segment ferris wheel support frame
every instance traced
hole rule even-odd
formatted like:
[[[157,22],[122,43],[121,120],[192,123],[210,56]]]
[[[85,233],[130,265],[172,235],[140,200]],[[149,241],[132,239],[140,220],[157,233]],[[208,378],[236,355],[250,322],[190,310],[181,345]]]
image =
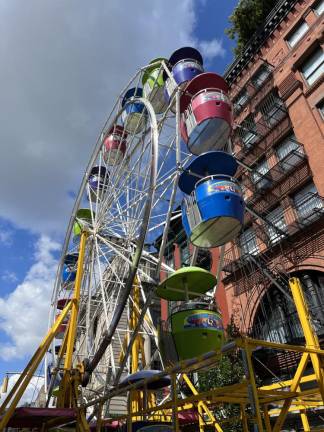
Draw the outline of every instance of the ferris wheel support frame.
[[[176,138],[175,142],[176,146],[176,159],[177,169],[169,202],[167,217],[163,231],[162,238],[155,275],[155,279],[159,281],[160,272],[169,229],[172,215],[172,209],[175,202],[180,171],[181,156],[180,151],[180,99],[181,91],[178,89],[175,96],[176,100]],[[117,385],[120,379],[130,354],[138,332],[140,329],[153,296],[154,290],[151,289],[141,310],[141,313],[137,320],[137,324],[132,334],[122,362],[120,364],[115,380],[114,385]]]
[[[86,169],[77,195],[68,226],[57,271],[56,279],[51,302],[52,306],[49,318],[49,329],[54,319],[55,311],[55,307],[58,297],[60,288],[61,280],[60,276],[63,268],[64,257],[67,252],[73,225],[75,221],[76,214],[78,209],[91,172],[92,167],[101,150],[102,146],[103,138],[105,134],[121,115],[126,104],[135,103],[143,103],[149,114],[151,132],[155,140],[151,138],[151,147],[154,140],[156,149],[155,167],[157,168],[157,158],[158,154],[157,150],[158,140],[158,136],[163,123],[167,119],[167,114],[163,115],[162,120],[157,121],[153,108],[148,100],[138,97],[134,97],[128,101],[121,109],[117,108],[117,115],[116,108],[120,102],[120,98],[118,98],[100,134]],[[60,352],[58,357],[54,359],[54,372],[51,380],[48,383],[48,376],[45,377],[45,391],[47,398],[47,406],[49,405],[51,394],[61,359]],[[176,134],[175,141],[177,142],[176,149],[177,168],[180,164],[180,131],[179,127],[180,123],[180,115],[176,115]],[[127,89],[132,81],[136,80],[140,73],[148,67],[152,67],[152,63],[140,69],[123,89],[122,94]],[[176,87],[176,83],[165,62],[163,60],[161,67]],[[177,100],[178,112],[179,114],[180,98],[179,88],[171,100]],[[49,356],[45,356],[45,368],[48,369]],[[143,253],[143,244],[140,252],[137,243],[137,251],[141,257]],[[52,352],[55,353],[55,344],[53,339],[52,344]],[[159,176],[159,171],[155,170],[155,176]],[[148,300],[146,309],[150,306]],[[155,282],[152,278],[150,284]],[[146,303],[146,299],[144,295],[144,303]],[[158,264],[159,259],[155,260]]]
[[[130,103],[142,103],[148,112],[150,121],[150,127],[152,139],[151,152],[151,161],[150,184],[148,190],[147,197],[143,214],[143,222],[140,228],[139,238],[136,243],[136,249],[132,261],[127,279],[117,307],[110,323],[109,329],[105,331],[101,342],[91,361],[83,361],[85,371],[82,383],[84,387],[88,384],[92,373],[95,369],[103,356],[107,348],[111,343],[114,334],[123,312],[132,289],[134,280],[138,269],[138,265],[141,257],[149,222],[156,185],[158,154],[158,142],[159,136],[156,116],[153,108],[150,102],[143,98],[133,98]]]
[[[45,355],[52,341],[59,331],[61,325],[72,307],[72,300],[65,307],[62,312],[57,318],[55,322],[44,338],[15,384],[0,407],[0,414],[4,414],[0,422],[0,431],[4,430],[27,387],[34,375],[34,374]],[[6,412],[5,410],[11,400],[12,402]]]
[[[109,129],[108,125],[116,123],[117,118],[122,114],[122,109],[114,115],[112,122],[111,119],[114,112],[119,102],[119,97],[114,104],[108,117],[99,135],[93,152],[87,166],[78,191],[72,210],[63,244],[61,251],[61,256],[56,273],[56,280],[51,301],[54,305],[57,299],[60,281],[60,276],[62,272],[64,260],[64,257],[67,252],[69,244],[69,241],[76,215],[78,209],[90,174],[91,168],[95,162],[102,147],[102,140],[104,132]],[[143,69],[146,69],[148,65],[141,68],[129,81],[126,86],[122,89],[121,94],[125,92],[131,83],[136,79]],[[50,313],[48,324],[48,328],[50,328],[53,317]],[[163,61],[163,66],[169,75],[170,74],[164,62]],[[46,379],[45,381],[45,391],[47,386]]]
[[[291,291],[305,339],[305,345],[293,345],[263,341],[242,336],[224,345],[220,350],[216,349],[195,358],[184,360],[177,364],[152,377],[141,380],[125,386],[117,386],[102,396],[89,401],[82,407],[85,408],[102,403],[122,393],[147,387],[151,382],[155,381],[160,377],[171,375],[174,385],[179,372],[185,380],[186,373],[193,371],[210,369],[219,359],[220,354],[228,354],[237,349],[245,354],[246,375],[242,382],[200,392],[192,386],[191,390],[193,395],[181,399],[177,397],[177,392],[173,391],[171,400],[165,401],[160,405],[119,416],[116,420],[121,420],[131,424],[133,417],[142,417],[162,412],[171,417],[175,420],[177,431],[177,412],[190,409],[194,406],[200,407],[203,402],[209,412],[218,404],[231,403],[237,404],[240,408],[243,431],[248,431],[248,422],[254,425],[254,429],[260,432],[267,431],[279,432],[282,428],[286,419],[288,412],[299,412],[303,426],[309,424],[306,411],[315,407],[323,407],[324,401],[324,373],[323,368],[324,350],[320,349],[318,338],[312,326],[311,319],[301,284],[298,278],[292,277],[289,281],[289,286]],[[253,352],[258,347],[270,348],[279,351],[285,351],[298,353],[302,356],[292,379],[285,381],[280,381],[261,387],[257,386],[252,358]],[[313,381],[317,382],[317,386],[311,389],[300,389],[300,384]],[[313,367],[314,373],[310,375],[305,370],[309,359]],[[246,410],[247,405],[255,408],[255,415],[248,416]],[[205,426],[211,424],[215,427],[215,422],[208,423],[200,424],[202,432]],[[276,417],[275,424],[270,425],[270,417]],[[279,403],[278,408],[270,408],[270,404]],[[219,431],[223,430],[219,424]]]
[[[84,230],[81,235],[80,244],[80,248],[77,269],[76,278],[72,301],[71,315],[67,329],[66,357],[64,363],[64,372],[60,387],[58,401],[58,406],[65,406],[70,407],[72,402],[70,399],[72,392],[68,390],[71,385],[71,374],[73,350],[76,336],[78,315],[80,299],[81,286],[84,267],[84,261],[86,242],[89,234]]]

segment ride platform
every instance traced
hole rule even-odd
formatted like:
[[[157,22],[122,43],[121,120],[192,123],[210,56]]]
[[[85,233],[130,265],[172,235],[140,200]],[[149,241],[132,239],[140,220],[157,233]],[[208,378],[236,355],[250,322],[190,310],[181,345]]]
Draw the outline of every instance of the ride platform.
[[[20,407],[15,409],[15,410],[6,427],[19,428],[42,428],[42,426],[46,424],[49,427],[56,427],[75,422],[77,418],[77,413],[75,409],[71,408],[49,408],[27,407]]]

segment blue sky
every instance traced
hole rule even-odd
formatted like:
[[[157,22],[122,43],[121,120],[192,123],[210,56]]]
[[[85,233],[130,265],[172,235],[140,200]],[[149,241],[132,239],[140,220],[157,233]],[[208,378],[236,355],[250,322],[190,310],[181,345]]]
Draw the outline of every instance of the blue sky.
[[[20,371],[47,325],[48,306],[59,248],[73,203],[73,193],[80,181],[94,142],[112,103],[121,87],[140,65],[154,57],[170,55],[173,50],[190,41],[203,48],[208,58],[206,64],[209,70],[222,73],[233,59],[231,48],[233,44],[223,32],[228,25],[227,17],[236,5],[237,0],[185,0],[176,5],[171,1],[157,1],[151,19],[142,15],[150,8],[140,7],[141,14],[127,14],[119,2],[106,2],[99,0],[93,3],[72,1],[29,0],[28,4],[14,0],[0,4],[0,54],[6,61],[0,72],[0,90],[2,97],[0,115],[5,125],[0,132],[0,142],[4,145],[0,165],[3,177],[1,193],[2,201],[0,212],[0,377],[7,371]],[[127,31],[133,32],[135,41],[130,41]]]

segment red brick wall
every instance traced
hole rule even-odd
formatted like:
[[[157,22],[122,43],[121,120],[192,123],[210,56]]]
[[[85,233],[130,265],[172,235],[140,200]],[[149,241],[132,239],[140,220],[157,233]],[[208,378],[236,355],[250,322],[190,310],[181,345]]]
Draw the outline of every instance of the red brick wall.
[[[324,16],[318,17],[312,9],[315,0],[300,0],[268,39],[231,86],[230,95],[233,99],[245,86],[251,96],[251,100],[235,119],[237,123],[241,123],[272,88],[278,88],[279,94],[286,104],[292,127],[298,141],[303,144],[309,165],[307,177],[303,181],[313,180],[320,196],[324,197],[324,122],[318,110],[317,105],[324,96],[324,76],[311,86],[305,81],[300,71],[300,66],[311,52],[315,46],[324,46]],[[251,312],[247,311],[247,295],[235,296],[234,281],[227,283],[221,292],[219,301],[224,305],[228,304],[228,315],[230,316],[246,308],[246,322],[250,323],[256,307],[250,306]],[[265,60],[274,67],[273,76],[257,93],[248,83],[255,71],[263,64]],[[293,48],[289,47],[285,39],[289,33],[300,20],[305,20],[309,26],[309,30],[304,36]],[[306,258],[304,262],[299,263],[297,268],[290,267],[290,271],[305,268],[314,268],[323,270],[323,259]],[[324,257],[324,248],[316,252],[319,257]],[[259,299],[252,297],[248,300],[256,305]],[[287,181],[291,190],[294,188],[294,183]],[[282,193],[287,196],[291,193],[287,190]],[[272,138],[272,146],[277,142]],[[287,199],[283,195],[280,199]],[[274,138],[276,133],[271,133]],[[237,323],[242,327],[242,322]]]

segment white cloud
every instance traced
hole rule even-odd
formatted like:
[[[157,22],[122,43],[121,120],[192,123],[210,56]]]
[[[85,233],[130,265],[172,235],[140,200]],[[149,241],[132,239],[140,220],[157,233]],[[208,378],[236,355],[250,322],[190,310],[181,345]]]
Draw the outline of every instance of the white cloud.
[[[18,406],[22,406],[30,403],[35,401],[39,392],[39,391],[44,383],[44,378],[40,377],[33,377],[30,382],[25,391],[22,397],[19,402]],[[7,393],[1,393],[0,397],[3,401],[7,395],[7,394],[12,388],[16,382],[19,378],[20,374],[12,374],[14,375],[10,375],[8,384]]]
[[[1,276],[1,278],[4,282],[5,281],[13,282],[13,283],[18,281],[18,279],[16,273],[12,271],[6,270],[6,272],[5,270]]]
[[[61,236],[67,224],[73,203],[73,194],[78,188],[86,165],[99,132],[120,91],[139,67],[156,57],[167,57],[176,49],[185,45],[199,46],[207,59],[222,54],[222,44],[216,40],[200,41],[193,37],[196,22],[195,5],[198,0],[143,0],[139,3],[131,0],[119,1],[98,0],[94,2],[83,0],[30,0],[26,2],[13,0],[0,3],[0,57],[5,60],[0,69],[0,137],[1,147],[0,170],[5,181],[0,182],[1,207],[0,215],[19,228],[25,228],[40,235],[36,248],[35,261],[25,278],[7,298],[0,298],[0,328],[12,341],[0,347],[0,357],[8,359],[31,353],[43,335],[47,325],[50,298],[56,266],[53,253],[60,246],[50,239]],[[0,243],[10,244],[11,232],[0,232]],[[4,274],[3,277],[14,279],[14,275]]]
[[[52,253],[60,248],[59,243],[53,242],[48,236],[42,236],[38,241],[35,248],[34,263],[30,268],[23,282],[16,287],[6,298],[0,298],[0,329],[10,338],[10,342],[0,345],[0,357],[5,360],[22,357],[33,352],[47,330],[49,309],[51,293],[53,288],[54,279],[57,263]]]
[[[12,244],[13,231],[8,229],[6,229],[1,226],[0,229],[0,243],[5,246],[11,246]]]
[[[121,89],[140,66],[159,56],[168,57],[175,49],[187,44],[199,45],[208,58],[223,54],[221,43],[217,40],[200,42],[192,37],[196,23],[195,10],[196,0],[143,0],[139,3],[131,0],[119,1],[98,0],[94,2],[83,0],[30,0],[26,2],[13,0],[1,3],[0,26],[0,57],[5,59],[0,69],[0,115],[1,121],[0,136],[1,148],[0,169],[3,178],[8,180],[0,183],[1,206],[0,215],[17,225],[37,233],[62,233],[67,223],[73,202],[70,192],[77,190],[87,162],[101,127]]]
[[[198,43],[198,47],[200,50],[203,56],[207,61],[211,61],[213,59],[217,56],[219,56],[224,57],[225,53],[225,49],[223,47],[222,40],[218,39],[213,39],[209,41],[199,41]]]

